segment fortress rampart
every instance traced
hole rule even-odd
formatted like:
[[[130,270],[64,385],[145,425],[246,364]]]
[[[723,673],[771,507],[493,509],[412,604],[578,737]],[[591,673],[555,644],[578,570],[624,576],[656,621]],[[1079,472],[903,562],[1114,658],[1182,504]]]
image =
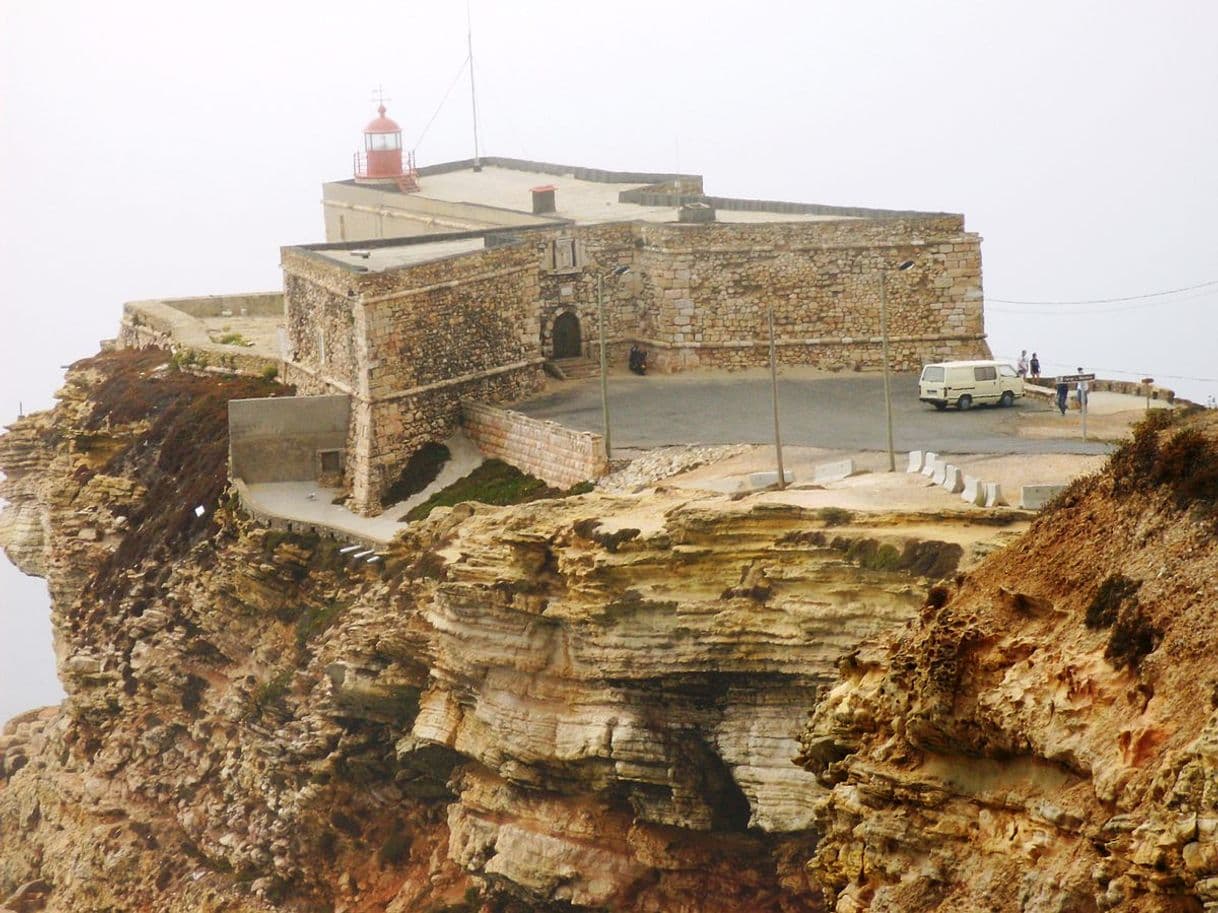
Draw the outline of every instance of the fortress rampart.
[[[511,401],[539,388],[544,358],[594,355],[597,341],[598,276],[603,290],[607,339],[616,362],[635,341],[651,351],[654,370],[760,367],[768,360],[767,311],[773,309],[779,363],[836,369],[880,367],[880,274],[888,270],[887,295],[892,364],[907,371],[931,359],[988,357],[982,314],[980,238],[964,231],[960,215],[935,215],[755,224],[618,222],[448,234],[434,238],[284,248],[282,258],[289,349],[284,378],[306,393],[344,392],[353,400],[348,459],[354,502],[370,510],[415,449],[448,436],[459,423],[461,400]],[[467,247],[463,252],[426,259],[427,244]],[[914,268],[898,274],[895,265],[912,259]]]

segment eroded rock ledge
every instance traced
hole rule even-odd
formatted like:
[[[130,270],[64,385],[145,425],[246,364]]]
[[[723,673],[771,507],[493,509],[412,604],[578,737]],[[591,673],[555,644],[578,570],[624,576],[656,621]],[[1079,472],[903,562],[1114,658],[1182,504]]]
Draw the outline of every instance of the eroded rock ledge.
[[[0,542],[27,572],[46,574],[52,592],[60,671],[68,696],[62,707],[21,717],[5,730],[0,798],[0,899],[21,910],[468,910],[809,911],[823,908],[805,865],[815,852],[814,821],[827,794],[814,775],[793,763],[804,718],[844,652],[913,618],[932,579],[952,574],[965,551],[902,533],[902,517],[830,528],[821,515],[788,507],[701,502],[688,493],[579,497],[500,510],[461,506],[412,529],[378,566],[349,561],[333,542],[266,531],[247,522],[224,492],[224,402],[260,382],[173,373],[156,352],[106,354],[73,367],[55,411],[25,418],[0,440],[1,496],[13,504],[0,526]]]
[[[1197,911],[1218,909],[1218,619],[1218,478],[1213,417],[1197,417],[1180,427],[1143,426],[1103,473],[1076,483],[1018,544],[995,555],[950,591],[938,591],[910,628],[863,647],[841,663],[841,679],[820,703],[803,737],[802,763],[830,790],[814,815],[823,836],[810,868],[837,913],[872,911]]]

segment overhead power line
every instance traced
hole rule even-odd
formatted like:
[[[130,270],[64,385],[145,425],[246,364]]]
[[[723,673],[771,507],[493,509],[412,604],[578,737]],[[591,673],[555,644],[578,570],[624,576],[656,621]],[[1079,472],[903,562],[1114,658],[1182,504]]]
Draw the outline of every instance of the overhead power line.
[[[1001,299],[987,298],[987,312],[1042,317],[1064,317],[1076,315],[1097,315],[1167,307],[1198,300],[1218,294],[1218,288],[1210,288],[1164,300],[1160,299],[1103,307],[1043,307],[1025,306],[1011,307],[989,306],[989,302],[995,302]]]
[[[451,93],[470,62],[468,55],[462,62],[460,66],[448,87],[435,111],[422,130],[419,135],[412,150],[417,150],[418,147],[448,100]]]
[[[1152,298],[1163,297],[1209,287],[1218,286],[1218,280],[1211,280],[1194,285],[1180,288],[1131,296],[1095,299],[1067,300],[1029,300],[990,298],[988,300],[998,303],[1022,305],[1065,305],[1063,306],[1118,303],[1143,300]]]

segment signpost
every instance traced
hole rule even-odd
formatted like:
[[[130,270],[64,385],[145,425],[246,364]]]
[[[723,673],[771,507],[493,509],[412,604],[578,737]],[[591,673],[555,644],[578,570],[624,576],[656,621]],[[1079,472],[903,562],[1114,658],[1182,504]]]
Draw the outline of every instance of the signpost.
[[[1081,425],[1083,441],[1087,440],[1087,413],[1089,394],[1089,387],[1084,385],[1080,399]],[[1095,380],[1096,375],[1092,373],[1080,373],[1076,374],[1058,376],[1057,383],[1081,383],[1085,385]]]

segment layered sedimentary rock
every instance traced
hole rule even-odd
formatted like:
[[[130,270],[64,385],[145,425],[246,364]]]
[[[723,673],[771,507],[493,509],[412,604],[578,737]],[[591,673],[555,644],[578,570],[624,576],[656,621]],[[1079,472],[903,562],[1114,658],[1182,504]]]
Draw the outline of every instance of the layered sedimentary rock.
[[[0,901],[20,910],[566,910],[818,910],[822,902],[805,866],[815,851],[814,816],[826,793],[813,774],[792,763],[804,718],[842,653],[909,620],[924,601],[928,581],[950,575],[965,555],[959,545],[922,541],[902,529],[927,518],[874,517],[866,529],[847,516],[657,492],[641,497],[591,495],[502,509],[461,506],[414,527],[373,565],[342,554],[339,542],[267,531],[247,521],[224,491],[224,404],[228,397],[274,393],[268,382],[175,373],[156,352],[119,352],[75,366],[54,412],[24,418],[0,442],[1,496],[13,504],[0,531],[10,556],[50,582],[65,704],[10,723],[0,746]]]
[[[803,739],[803,762],[831,790],[815,813],[823,836],[809,869],[838,913],[869,911],[1194,911],[1218,909],[1218,671],[1215,667],[1218,552],[1218,479],[1214,420],[1196,419],[1182,427],[1144,426],[1103,472],[1068,489],[1018,545],[998,553],[950,590],[936,590],[911,628],[858,650],[841,663],[841,678],[819,705]]]

